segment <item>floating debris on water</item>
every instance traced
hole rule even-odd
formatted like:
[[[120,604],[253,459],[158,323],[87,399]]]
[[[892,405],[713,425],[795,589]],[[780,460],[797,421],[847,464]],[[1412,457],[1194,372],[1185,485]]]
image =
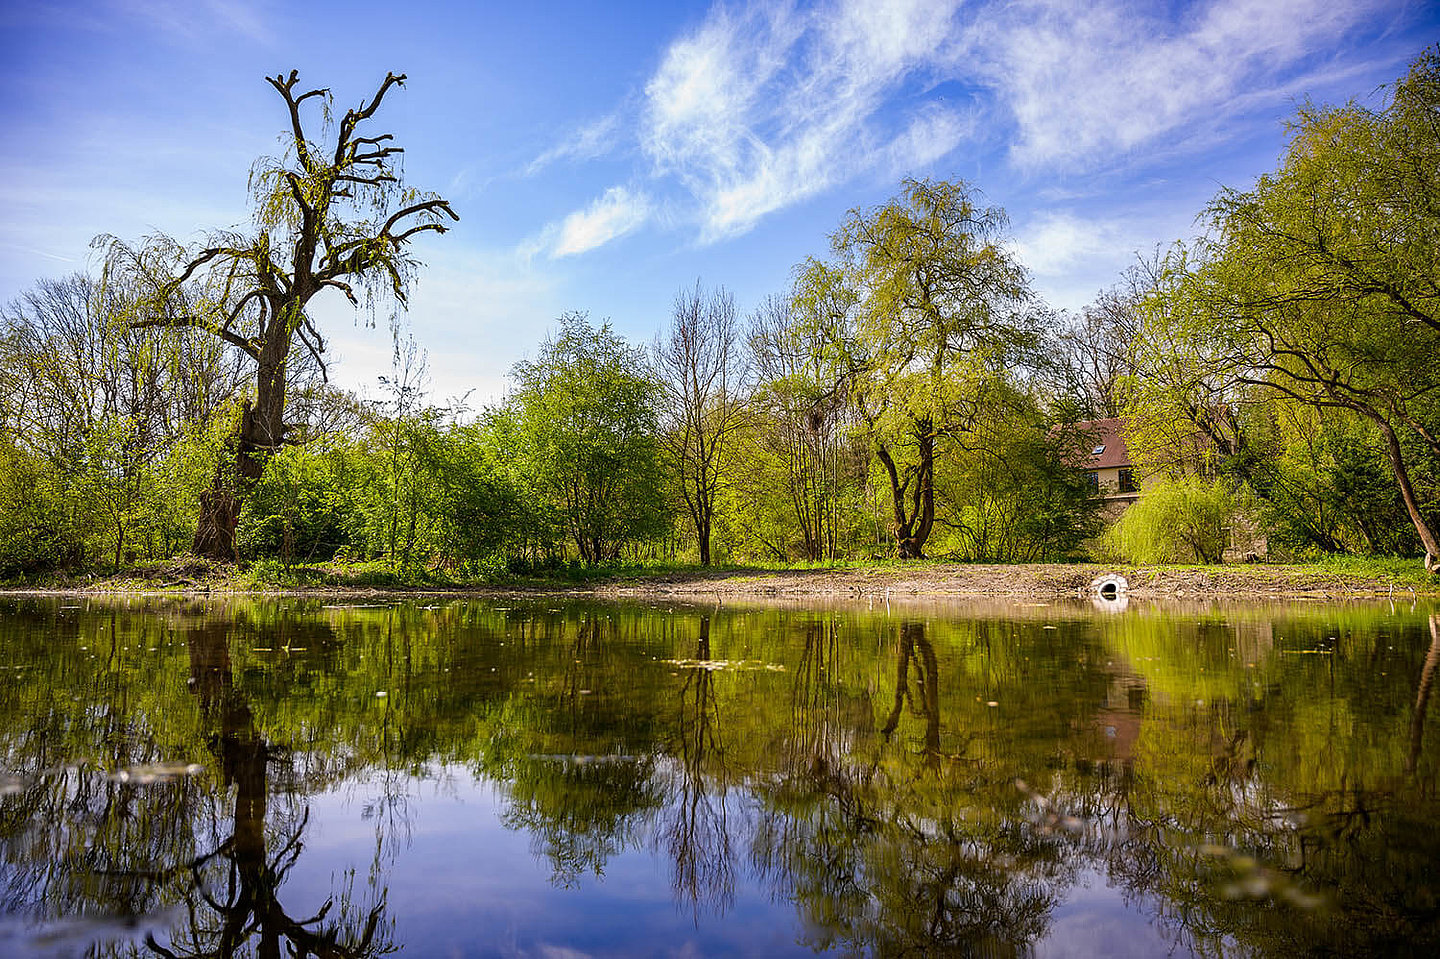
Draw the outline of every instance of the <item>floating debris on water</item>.
[[[783,672],[787,668],[782,664],[773,664],[762,661],[738,660],[720,660],[672,659],[661,661],[666,664],[671,665],[684,669],[701,669],[709,671],[726,670],[743,670]]]
[[[526,758],[531,760],[581,766],[590,765],[624,764],[640,762],[644,757],[639,755],[623,754],[528,754]]]
[[[1222,861],[1233,873],[1232,879],[1221,887],[1220,893],[1226,899],[1282,900],[1300,909],[1317,909],[1325,904],[1325,897],[1305,891],[1281,872],[1264,867],[1253,857],[1230,847],[1208,843],[1196,847],[1196,851],[1205,856]]]
[[[204,772],[204,766],[197,763],[157,763],[123,768],[113,772],[107,777],[112,781],[125,784],[146,785],[198,775]]]

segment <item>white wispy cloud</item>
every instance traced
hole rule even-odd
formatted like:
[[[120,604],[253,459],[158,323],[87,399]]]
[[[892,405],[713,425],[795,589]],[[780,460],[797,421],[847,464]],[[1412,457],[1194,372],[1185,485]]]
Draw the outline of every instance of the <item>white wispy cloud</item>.
[[[740,236],[768,215],[859,177],[921,174],[968,144],[987,152],[998,146],[1019,169],[1076,172],[1125,161],[1135,151],[1199,149],[1206,138],[1227,137],[1236,118],[1289,112],[1288,100],[1336,67],[1313,52],[1333,49],[1351,32],[1383,22],[1387,0],[1202,0],[1177,14],[1123,0],[971,0],[824,0],[813,4],[756,1],[745,6],[717,3],[697,27],[669,44],[644,88],[643,102],[591,122],[531,162],[526,173],[536,173],[554,162],[603,156],[633,134],[650,166],[641,175],[672,210],[688,210],[702,244]],[[537,248],[561,257],[591,250],[657,216],[652,201],[618,187],[544,234]],[[680,203],[664,184],[681,186]]]
[[[615,147],[620,129],[620,114],[612,113],[581,126],[554,146],[535,157],[525,168],[524,175],[533,176],[554,163],[565,161],[583,161],[595,159],[606,155]]]
[[[1184,136],[1190,124],[1211,124],[1234,114],[1258,92],[1290,81],[1312,51],[1326,48],[1355,28],[1375,22],[1385,4],[1380,0],[1335,3],[1331,0],[1221,0],[1192,8],[1177,22],[1166,21],[1142,5],[1106,0],[1083,5],[1056,0],[997,5],[976,17],[965,38],[962,61],[973,65],[978,77],[992,87],[1017,124],[1011,157],[1024,167],[1082,166],[1170,136]]]
[[[585,209],[573,212],[557,224],[546,228],[539,243],[530,245],[532,249],[547,249],[552,259],[579,254],[601,246],[638,228],[650,217],[651,203],[646,194],[634,192],[623,186],[616,186],[608,189]]]
[[[1101,220],[1083,219],[1067,211],[1043,213],[1025,226],[1011,244],[1022,263],[1033,273],[1042,277],[1064,276],[1093,257],[1112,255],[1123,232],[1115,223]]]
[[[1030,272],[1034,289],[1045,303],[1058,308],[1077,310],[1092,302],[1100,291],[1115,282],[1127,268],[1155,253],[1157,238],[1180,236],[1190,223],[1191,211],[1187,208],[1152,208],[1145,205],[1110,211],[1087,211],[1070,207],[1039,211],[1017,223],[1010,249]]]
[[[641,141],[658,174],[677,176],[698,202],[702,242],[743,234],[762,217],[869,170],[923,166],[953,149],[968,132],[968,117],[934,99],[897,111],[890,97],[905,84],[931,74],[947,59],[955,34],[954,13],[959,3],[948,0],[844,0],[804,10],[788,5],[749,8],[739,13],[717,6],[697,30],[671,44],[647,88]]]

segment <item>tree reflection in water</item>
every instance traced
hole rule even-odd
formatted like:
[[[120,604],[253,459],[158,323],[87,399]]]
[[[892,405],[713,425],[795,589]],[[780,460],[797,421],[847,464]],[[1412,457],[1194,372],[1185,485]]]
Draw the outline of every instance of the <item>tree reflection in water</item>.
[[[762,793],[766,805],[755,847],[757,866],[781,897],[794,900],[804,914],[807,941],[815,948],[881,955],[1014,955],[1042,937],[1061,890],[1074,877],[1061,837],[1036,831],[1022,815],[1013,779],[956,754],[942,755],[939,662],[922,622],[904,622],[898,628],[892,704],[879,728],[851,738],[849,750],[815,752],[781,770]],[[827,671],[808,663],[794,685],[792,704],[823,702],[814,687]],[[918,723],[917,749],[898,740],[906,707]],[[807,632],[807,657],[823,649],[819,628]],[[792,705],[792,713],[807,714],[809,709]],[[801,735],[822,742],[801,725]]]
[[[346,901],[335,918],[329,918],[336,899],[328,899],[315,914],[303,919],[292,916],[281,901],[280,890],[303,848],[302,838],[309,818],[308,807],[284,800],[292,791],[271,795],[270,768],[273,763],[290,773],[283,750],[275,750],[260,732],[245,696],[235,687],[229,650],[230,630],[225,624],[207,624],[189,631],[190,687],[196,695],[208,737],[206,743],[218,766],[223,787],[234,788],[232,829],[214,853],[196,860],[191,869],[195,881],[186,903],[187,923],[171,933],[169,945],[161,945],[152,933],[145,941],[151,951],[168,959],[209,956],[230,957],[245,951],[250,943],[262,959],[284,955],[357,959],[392,952],[385,912],[385,893],[363,915],[353,912]],[[279,800],[277,822],[266,830],[273,797]]]
[[[175,623],[142,622],[129,629],[117,616],[97,632],[108,639],[102,686],[71,697],[59,676],[84,670],[78,662],[63,665],[44,683],[29,687],[31,729],[10,732],[9,764],[18,786],[0,807],[0,847],[6,852],[4,914],[29,916],[33,929],[15,942],[22,951],[84,950],[87,955],[133,955],[135,949],[164,957],[313,956],[354,959],[393,951],[383,889],[370,909],[356,909],[347,890],[307,917],[293,916],[282,900],[281,889],[301,853],[309,815],[287,751],[267,741],[232,673],[230,651],[238,629],[232,621],[183,616]],[[172,673],[163,687],[147,687],[126,672],[122,650],[156,650],[178,636],[188,648],[188,678]],[[169,718],[194,710],[192,725]],[[143,943],[127,943],[129,929],[143,934]],[[328,778],[322,773],[306,786],[322,787]],[[193,752],[202,743],[208,757]]]
[[[419,782],[466,777],[495,796],[497,822],[527,838],[539,872],[580,915],[618,857],[653,856],[667,874],[679,917],[696,930],[732,922],[766,898],[790,945],[848,955],[1020,955],[1065,932],[1080,883],[1124,891],[1128,920],[1159,931],[1177,953],[1387,955],[1437,946],[1440,760],[1429,703],[1440,666],[1440,618],[1337,611],[1159,613],[897,617],[857,613],[574,605],[553,609],[544,601],[499,611],[479,604],[324,613],[242,605],[221,612],[130,616],[113,606],[88,615],[81,633],[51,610],[43,625],[0,619],[0,641],[29,680],[0,691],[0,733],[10,777],[0,782],[0,910],[41,920],[141,918],[150,938],[135,947],[162,956],[375,955],[399,944],[387,889],[393,839],[414,826],[400,797]],[[344,783],[383,781],[369,888],[317,886],[302,867],[315,797]],[[495,868],[480,827],[472,841],[475,873]]]
[[[715,670],[707,667],[713,662],[710,640],[711,616],[702,613],[698,618],[698,636],[693,667],[684,670],[684,680],[678,692],[676,716],[669,750],[673,771],[668,778],[667,807],[660,826],[661,842],[672,864],[672,882],[677,900],[687,904],[696,918],[708,910],[720,917],[733,905],[735,877],[729,783],[734,773],[728,768],[720,706],[715,689]]]

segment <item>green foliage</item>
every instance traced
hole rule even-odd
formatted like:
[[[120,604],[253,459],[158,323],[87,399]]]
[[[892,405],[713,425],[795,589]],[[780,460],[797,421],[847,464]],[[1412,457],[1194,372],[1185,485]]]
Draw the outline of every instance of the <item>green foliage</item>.
[[[495,434],[484,424],[453,427],[433,435],[422,462],[435,484],[434,500],[440,517],[434,528],[434,547],[443,564],[479,571],[496,568],[495,557],[520,550],[527,527],[521,489],[506,458],[506,451],[495,442]]]
[[[738,450],[727,467],[728,481],[722,502],[720,539],[733,556],[773,562],[831,560],[859,552],[872,553],[883,538],[877,535],[866,490],[869,455],[868,440],[857,427],[857,414],[838,385],[846,381],[840,358],[809,334],[805,316],[784,298],[769,297],[751,318],[748,347],[756,377],[748,402],[749,414],[737,440]]]
[[[433,409],[405,421],[379,420],[357,441],[334,440],[324,445],[285,448],[272,458],[246,505],[239,530],[245,557],[278,559],[286,565],[332,559],[360,562],[382,558],[395,585],[429,567],[476,571],[494,567],[493,558],[518,544],[522,533],[520,495],[496,461],[500,455],[485,427],[440,424]]]
[[[607,323],[594,329],[582,313],[563,315],[559,332],[543,343],[535,360],[517,364],[512,373],[517,385],[508,405],[517,452],[548,512],[555,516],[587,564],[617,558],[625,546],[660,534],[669,528],[671,515],[664,495],[657,413],[658,386],[648,374],[643,354],[613,333]]]
[[[83,529],[62,475],[37,456],[27,453],[0,437],[0,580],[27,577],[76,564],[82,559]]]
[[[1130,408],[1141,418],[1193,425],[1226,461],[1245,462],[1247,437],[1237,426],[1243,408],[1257,398],[1282,397],[1332,417],[1363,418],[1376,429],[1396,487],[1430,567],[1440,561],[1435,463],[1440,455],[1440,324],[1440,215],[1431,199],[1440,180],[1440,126],[1433,121],[1440,104],[1440,51],[1423,53],[1379,112],[1353,104],[1333,109],[1306,105],[1296,117],[1288,151],[1277,171],[1260,177],[1251,191],[1224,190],[1210,206],[1211,235],[1168,256],[1147,302],[1140,371]]]
[[[359,480],[368,478],[358,450],[345,447],[314,451],[299,447],[286,447],[270,459],[246,503],[237,533],[243,556],[273,556],[286,563],[332,558],[336,551],[350,544],[361,521],[354,494],[365,487]]]
[[[1073,466],[1081,440],[1073,431],[1048,427],[1036,410],[1022,407],[999,414],[937,467],[937,511],[940,530],[935,551],[961,560],[987,562],[1025,562],[1074,560],[1083,553],[1084,544],[1100,531],[1098,504],[1083,471]],[[1015,395],[1013,402],[1023,404],[1025,398]]]
[[[1328,552],[1344,551],[1365,554],[1415,553],[1419,543],[1398,491],[1383,446],[1383,440],[1373,424],[1358,417],[1337,412],[1324,415],[1314,409],[1287,402],[1277,406],[1264,473],[1263,517],[1271,530],[1272,543],[1295,549],[1314,548]]]
[[[965,183],[906,179],[898,196],[872,210],[852,210],[831,238],[832,262],[808,261],[799,271],[793,302],[805,334],[843,376],[849,401],[856,408],[889,488],[892,532],[901,558],[921,558],[935,520],[935,461],[955,437],[971,430],[1006,371],[1037,343],[1036,316],[1025,308],[1031,296],[1025,271],[1003,243],[1007,220],[1004,210],[978,207],[976,194]]]
[[[1225,481],[1191,477],[1182,479],[1163,479],[1147,485],[1139,498],[1105,534],[1103,545],[1126,562],[1141,564],[1183,563],[1220,563],[1227,544],[1230,525],[1235,515],[1235,496]]]
[[[304,306],[327,287],[361,303],[402,305],[418,268],[408,244],[455,216],[446,200],[402,186],[388,136],[359,136],[399,77],[387,76],[369,104],[330,120],[328,91],[302,91],[294,74],[269,78],[292,120],[285,156],[256,163],[254,230],[209,234],[202,249],[157,236],[134,248],[111,240],[103,276],[43,281],[0,313],[0,577],[150,562],[185,550],[203,513],[215,553],[238,498],[246,499],[238,540],[245,558],[287,567],[328,560],[383,566],[396,581],[691,557],[729,562],[839,562],[882,552],[996,561],[1071,559],[1094,529],[1094,505],[1055,422],[1123,412],[1135,462],[1170,479],[1149,491],[1104,542],[1134,561],[1218,558],[1222,484],[1183,477],[1223,475],[1233,495],[1255,496],[1271,541],[1297,553],[1440,554],[1440,222],[1433,199],[1440,183],[1440,47],[1421,54],[1382,105],[1301,106],[1282,160],[1248,190],[1223,190],[1205,211],[1210,233],[1136,268],[1063,329],[1032,298],[1025,271],[1005,242],[1006,216],[965,183],[907,179],[886,203],[850,211],[831,237],[828,258],[805,260],[788,295],[762,302],[743,337],[728,294],[683,293],[649,363],[610,329],[569,313],[533,361],[515,365],[510,400],[466,423],[463,411],[428,405],[416,345],[396,343],[396,366],[375,402],[314,389],[323,346]],[[321,105],[325,136],[342,148],[321,150],[302,130]],[[239,416],[248,383],[251,417]]]

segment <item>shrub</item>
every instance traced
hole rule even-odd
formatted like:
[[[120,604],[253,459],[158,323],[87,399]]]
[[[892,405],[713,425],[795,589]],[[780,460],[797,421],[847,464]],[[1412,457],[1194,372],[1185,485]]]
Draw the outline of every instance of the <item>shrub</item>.
[[[1102,547],[1127,562],[1139,564],[1175,563],[1217,563],[1221,561],[1228,537],[1228,529],[1235,512],[1235,496],[1223,480],[1185,479],[1159,481],[1145,488],[1141,496],[1103,536]]]
[[[64,476],[43,460],[0,440],[0,579],[28,578],[40,573],[79,565],[83,558],[83,533],[78,527]]]

